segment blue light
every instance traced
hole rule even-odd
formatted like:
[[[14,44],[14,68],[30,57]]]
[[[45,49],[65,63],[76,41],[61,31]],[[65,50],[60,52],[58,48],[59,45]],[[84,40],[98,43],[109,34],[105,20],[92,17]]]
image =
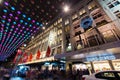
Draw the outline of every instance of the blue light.
[[[35,24],[39,25],[41,23],[38,22]]]
[[[11,7],[11,8],[14,12],[15,8],[15,7]]]
[[[23,20],[20,20],[20,23],[23,23]]]
[[[32,27],[31,23],[29,26]]]
[[[13,22],[14,26],[16,23],[17,22]]]
[[[25,26],[26,25],[29,23],[25,22]]]
[[[8,26],[10,26],[10,23],[5,24]]]
[[[40,24],[40,27],[44,26],[42,25],[44,24]]]
[[[5,9],[3,9],[3,12],[7,13],[8,11]]]
[[[21,15],[25,18],[26,18],[26,15],[25,14]]]
[[[2,23],[5,23],[5,20],[2,20]]]
[[[28,18],[29,22],[31,19],[32,18]]]
[[[51,64],[49,62],[45,62],[44,66],[45,64],[46,66]]]

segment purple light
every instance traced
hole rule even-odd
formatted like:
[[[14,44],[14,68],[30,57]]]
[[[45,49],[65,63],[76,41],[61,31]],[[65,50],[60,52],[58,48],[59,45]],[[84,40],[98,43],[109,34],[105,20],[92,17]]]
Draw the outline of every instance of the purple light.
[[[36,31],[33,32],[36,33]]]
[[[33,23],[35,23],[35,20],[32,20]]]
[[[4,24],[1,24],[2,27],[4,27]]]
[[[4,2],[4,3],[7,7],[9,4],[8,2]]]
[[[13,14],[8,14],[11,16],[13,16]]]
[[[25,29],[28,30],[29,30],[29,28]]]
[[[18,28],[19,27],[22,25],[18,24]]]
[[[36,29],[39,30],[39,27]]]
[[[11,19],[8,19],[9,22],[11,22]]]
[[[21,14],[21,12],[19,11],[16,12],[19,14]]]
[[[15,29],[18,30],[18,28]]]
[[[18,17],[15,17],[15,20],[18,20]]]
[[[33,28],[35,29],[37,27],[34,26]]]
[[[22,28],[24,29],[26,27],[23,26]]]
[[[4,14],[3,16],[4,20],[6,17]]]
[[[10,26],[13,28],[14,28],[14,26]]]
[[[22,30],[19,31],[22,32]]]

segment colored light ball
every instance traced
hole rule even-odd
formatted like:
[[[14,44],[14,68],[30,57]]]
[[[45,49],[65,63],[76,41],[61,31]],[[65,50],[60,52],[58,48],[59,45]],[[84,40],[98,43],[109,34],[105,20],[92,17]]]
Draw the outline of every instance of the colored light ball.
[[[11,19],[8,19],[9,22],[11,22]]]
[[[18,20],[18,17],[15,17],[15,20]]]
[[[20,23],[23,23],[23,20],[20,20]]]
[[[35,20],[32,20],[33,23],[35,23]]]
[[[25,18],[26,18],[26,15],[25,14],[21,15]]]
[[[18,24],[18,28],[19,27],[22,25]]]
[[[21,12],[19,11],[16,12],[19,14],[21,14]]]
[[[3,9],[3,12],[5,13],[9,12],[5,9]]]
[[[12,17],[14,15],[12,14],[8,14]]]
[[[28,18],[29,22],[31,19],[32,18]]]
[[[7,7],[9,4],[8,2],[4,2],[4,3]]]
[[[15,11],[15,7],[11,7],[12,10]]]
[[[4,20],[6,17],[4,14],[3,16]]]
[[[13,22],[14,26],[16,23],[17,22]]]

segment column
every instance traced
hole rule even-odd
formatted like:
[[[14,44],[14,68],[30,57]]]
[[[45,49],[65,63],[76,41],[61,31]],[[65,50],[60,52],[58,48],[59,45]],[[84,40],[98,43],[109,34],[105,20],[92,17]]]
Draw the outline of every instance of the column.
[[[93,62],[90,62],[92,69],[91,73],[94,73],[95,72]]]
[[[113,65],[111,60],[108,60],[108,62],[112,70],[116,70],[115,69]]]
[[[66,51],[66,43],[65,40],[66,42],[65,37],[65,26],[64,19],[62,19],[62,53],[65,53]]]
[[[70,25],[69,23],[70,29],[70,39],[72,50],[73,52],[75,50],[75,46],[74,35],[74,31],[72,23],[72,15],[69,16],[70,21]]]

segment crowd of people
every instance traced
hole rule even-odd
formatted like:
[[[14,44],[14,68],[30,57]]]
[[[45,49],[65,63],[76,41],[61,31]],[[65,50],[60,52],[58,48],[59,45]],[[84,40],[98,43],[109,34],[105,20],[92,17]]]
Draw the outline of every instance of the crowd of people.
[[[26,71],[24,75],[20,75],[20,73],[18,73],[14,74],[14,70],[10,69],[1,68],[0,71],[0,80],[12,80],[9,78],[14,77],[21,77],[25,80],[81,80],[82,76],[82,75],[87,74],[89,74],[89,71],[86,69],[87,70],[83,69],[85,70],[79,69],[75,70],[77,69],[74,68],[70,70],[64,71],[66,70],[54,69],[49,70],[47,66],[46,69],[42,70],[43,69],[35,69],[33,68],[29,70],[26,70]]]

